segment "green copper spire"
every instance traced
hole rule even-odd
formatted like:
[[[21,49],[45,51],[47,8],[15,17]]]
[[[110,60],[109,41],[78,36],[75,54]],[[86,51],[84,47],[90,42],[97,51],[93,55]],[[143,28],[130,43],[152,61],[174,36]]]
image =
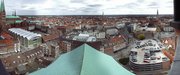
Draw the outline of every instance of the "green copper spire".
[[[5,7],[4,0],[2,0],[2,11],[6,12],[5,11]]]
[[[28,75],[135,75],[127,70],[113,59],[114,58],[110,56],[103,53],[102,53],[94,48],[86,44],[83,44],[77,48],[67,53],[63,54],[52,63],[48,66],[45,68],[43,68],[34,72],[33,72]]]
[[[1,3],[0,8],[0,12],[5,12],[5,9],[4,0],[1,0],[1,1],[0,5]]]

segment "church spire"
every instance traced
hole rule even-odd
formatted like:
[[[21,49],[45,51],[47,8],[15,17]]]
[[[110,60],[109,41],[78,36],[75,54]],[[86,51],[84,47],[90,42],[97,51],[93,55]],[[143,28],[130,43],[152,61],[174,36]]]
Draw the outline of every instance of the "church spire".
[[[12,15],[12,16],[16,16],[16,11],[15,9]]]
[[[1,12],[5,12],[5,9],[4,0],[1,0],[0,11]]]
[[[159,16],[159,12],[157,8],[157,18]]]

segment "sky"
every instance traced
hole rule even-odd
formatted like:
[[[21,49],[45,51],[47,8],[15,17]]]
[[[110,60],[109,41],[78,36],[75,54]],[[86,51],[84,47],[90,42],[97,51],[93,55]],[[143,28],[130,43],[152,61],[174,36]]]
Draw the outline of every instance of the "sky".
[[[159,14],[173,14],[173,0],[4,0],[5,2],[6,14],[8,15],[12,15],[16,10],[16,14],[19,15],[101,15],[104,11],[104,15],[119,15],[138,14],[155,14],[157,13],[157,9],[159,10]]]

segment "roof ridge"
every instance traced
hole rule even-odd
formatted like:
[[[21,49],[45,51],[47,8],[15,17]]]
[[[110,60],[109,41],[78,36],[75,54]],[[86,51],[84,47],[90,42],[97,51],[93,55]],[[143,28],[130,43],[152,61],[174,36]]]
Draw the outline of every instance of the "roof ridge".
[[[81,74],[82,72],[82,71],[84,60],[85,57],[84,57],[86,53],[85,50],[86,52],[86,45],[88,44],[83,44],[83,49],[84,53],[83,51],[83,57],[81,67],[80,74],[78,75],[83,75]]]

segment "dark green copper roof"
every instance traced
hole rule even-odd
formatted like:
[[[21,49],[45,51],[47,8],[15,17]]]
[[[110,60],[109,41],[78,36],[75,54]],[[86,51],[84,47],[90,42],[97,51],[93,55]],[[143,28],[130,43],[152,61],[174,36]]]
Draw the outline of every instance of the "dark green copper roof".
[[[19,16],[7,15],[6,18],[21,18]]]

